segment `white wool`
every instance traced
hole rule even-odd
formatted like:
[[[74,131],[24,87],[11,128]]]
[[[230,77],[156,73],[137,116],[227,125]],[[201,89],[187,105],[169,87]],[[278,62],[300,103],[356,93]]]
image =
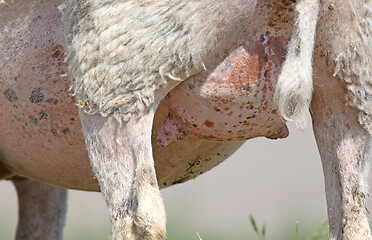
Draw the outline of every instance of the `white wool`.
[[[114,0],[104,1],[86,0],[78,1],[68,0],[60,8],[67,33],[68,59],[73,88],[78,101],[78,106],[89,113],[99,113],[105,116],[113,113],[126,122],[132,115],[136,116],[155,103],[154,92],[172,81],[181,81],[205,69],[204,62],[207,55],[216,49],[217,44],[230,30],[227,23],[233,22],[231,18],[231,11],[225,2],[205,1],[174,1],[170,0],[156,1]],[[245,1],[235,0],[235,6],[244,9],[248,4],[240,4]],[[166,87],[177,85],[173,83]]]
[[[346,102],[359,110],[359,122],[372,136],[372,2],[369,0],[349,0],[347,1],[333,1],[328,5],[323,7],[323,11],[320,15],[318,30],[317,35],[319,36],[317,41],[320,49],[326,57],[328,67],[333,74],[346,82],[347,88]]]
[[[277,84],[275,94],[275,100],[278,106],[278,110],[284,119],[290,121],[294,121],[299,128],[304,128],[306,124],[305,120],[311,99],[313,83],[312,78],[312,56],[318,12],[319,12],[319,0],[301,0],[296,5],[296,18],[294,23],[292,36],[288,46],[288,50],[285,62],[281,70]]]
[[[345,48],[341,49],[341,45],[333,47],[339,50],[335,59],[336,64],[335,69],[335,75],[346,81],[348,90],[347,99],[347,103],[360,110],[359,116],[359,120],[362,126],[372,135],[372,5],[371,1],[355,1],[349,1],[350,14],[347,17],[349,21],[347,28],[339,29],[340,33],[350,29],[350,36],[344,38],[347,42],[349,46]],[[339,19],[339,24],[344,23],[345,19]]]

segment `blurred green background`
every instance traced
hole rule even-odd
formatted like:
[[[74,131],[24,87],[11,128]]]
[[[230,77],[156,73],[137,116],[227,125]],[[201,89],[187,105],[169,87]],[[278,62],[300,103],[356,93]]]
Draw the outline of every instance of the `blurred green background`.
[[[167,239],[176,240],[199,240],[197,232],[203,240],[239,240],[258,239],[253,231],[248,215],[253,215],[259,227],[266,223],[266,239],[281,240],[294,239],[296,222],[299,221],[299,239],[310,239],[324,221],[326,217],[326,209],[323,178],[321,164],[311,128],[301,133],[292,126],[289,139],[275,141],[262,138],[250,140],[230,158],[211,171],[197,178],[186,183],[171,187],[162,191],[167,212]],[[104,202],[99,193],[93,193],[74,191],[69,191],[69,197],[67,219],[64,236],[64,240],[89,240],[108,239],[109,229],[109,223]],[[16,226],[17,210],[16,194],[11,183],[3,181],[0,184],[0,240],[14,239],[14,234]]]

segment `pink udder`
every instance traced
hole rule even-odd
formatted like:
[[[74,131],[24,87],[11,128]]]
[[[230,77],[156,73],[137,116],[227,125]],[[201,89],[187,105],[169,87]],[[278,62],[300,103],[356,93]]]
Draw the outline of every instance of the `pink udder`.
[[[274,86],[277,80],[279,69],[285,57],[286,49],[283,44],[285,40],[271,36],[269,32],[265,32],[254,41],[249,42],[218,60],[218,53],[216,57],[217,63],[205,72],[195,76],[183,82],[168,94],[170,102],[170,108],[168,116],[158,132],[158,143],[164,146],[177,139],[192,135],[202,139],[221,141],[242,140],[262,136],[269,138],[284,138],[288,136],[288,130],[284,122],[277,112],[273,99]]]

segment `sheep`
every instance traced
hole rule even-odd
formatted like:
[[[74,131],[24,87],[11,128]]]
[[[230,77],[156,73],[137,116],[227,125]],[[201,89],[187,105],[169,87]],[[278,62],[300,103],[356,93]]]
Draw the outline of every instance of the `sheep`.
[[[10,114],[0,116],[4,124],[0,126],[1,140],[0,178],[13,180],[19,194],[20,204],[20,218],[16,238],[61,239],[65,208],[66,188],[101,191],[108,207],[111,224],[110,239],[163,239],[165,235],[165,214],[159,188],[183,182],[212,168],[240,147],[244,140],[259,136],[277,139],[289,135],[284,120],[295,121],[301,129],[305,126],[304,117],[310,106],[315,134],[324,169],[331,239],[371,239],[365,204],[367,195],[368,157],[371,141],[370,64],[369,57],[371,6],[370,0],[297,0],[211,1],[141,0],[101,1],[91,0],[39,1],[2,0],[0,4],[0,43],[4,49],[0,56],[2,65],[0,77],[4,101],[0,102],[0,108]],[[32,231],[31,216],[44,228],[39,232]],[[37,211],[45,201],[50,202],[42,212]],[[73,91],[73,98],[67,93],[70,86]]]

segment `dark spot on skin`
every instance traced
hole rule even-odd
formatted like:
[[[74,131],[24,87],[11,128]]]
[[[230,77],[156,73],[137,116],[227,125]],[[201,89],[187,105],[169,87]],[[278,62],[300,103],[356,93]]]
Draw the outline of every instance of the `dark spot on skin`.
[[[192,125],[195,129],[197,126],[197,124],[192,124]]]
[[[50,132],[51,132],[53,136],[57,136],[57,130],[55,129],[51,129]]]
[[[265,40],[264,34],[261,34],[260,37],[259,41],[262,42],[266,41]]]
[[[63,134],[66,134],[70,131],[69,128],[64,128],[66,129],[63,129],[62,133],[63,131]]]
[[[57,105],[59,100],[55,98],[50,98],[45,101],[48,103],[52,103],[53,105]]]
[[[69,120],[73,121],[76,119],[72,118]]]
[[[209,128],[210,128],[214,126],[214,122],[213,122],[209,120],[205,120],[204,125]]]
[[[4,95],[9,102],[15,102],[19,99],[18,98],[15,92],[11,89],[7,89],[4,91]]]
[[[234,65],[233,64],[231,60],[228,60],[224,61],[224,63],[226,67],[230,67]]]
[[[252,90],[251,89],[251,87],[250,86],[247,86],[243,87],[243,90],[248,91]]]
[[[37,68],[38,72],[43,73],[44,73],[46,69],[46,65],[43,63],[41,63]]]
[[[266,55],[263,57],[264,61],[264,62],[268,62],[268,55]]]
[[[58,58],[60,56],[61,52],[58,50],[56,51],[52,54],[53,59],[54,58]]]
[[[264,73],[264,77],[267,78],[268,74],[268,70],[267,69]]]
[[[42,93],[41,92],[41,88],[34,88],[32,91],[30,98],[29,98],[32,103],[38,103],[42,102],[44,98],[44,94]]]
[[[187,131],[183,128],[179,128],[178,130],[177,139],[182,139],[186,136],[184,135],[187,135]]]
[[[46,112],[42,111],[40,114],[40,119],[39,117],[40,120],[45,119],[49,118],[48,117],[48,114]]]
[[[36,124],[38,123],[38,119],[32,116],[29,116],[31,123]]]
[[[189,83],[188,86],[190,90],[193,90],[195,87],[196,86],[192,83]]]
[[[20,75],[12,77],[8,78],[12,81],[17,81],[19,79]]]
[[[182,178],[178,180],[173,182],[172,185],[182,183],[188,179],[188,177],[183,177],[185,178]]]

